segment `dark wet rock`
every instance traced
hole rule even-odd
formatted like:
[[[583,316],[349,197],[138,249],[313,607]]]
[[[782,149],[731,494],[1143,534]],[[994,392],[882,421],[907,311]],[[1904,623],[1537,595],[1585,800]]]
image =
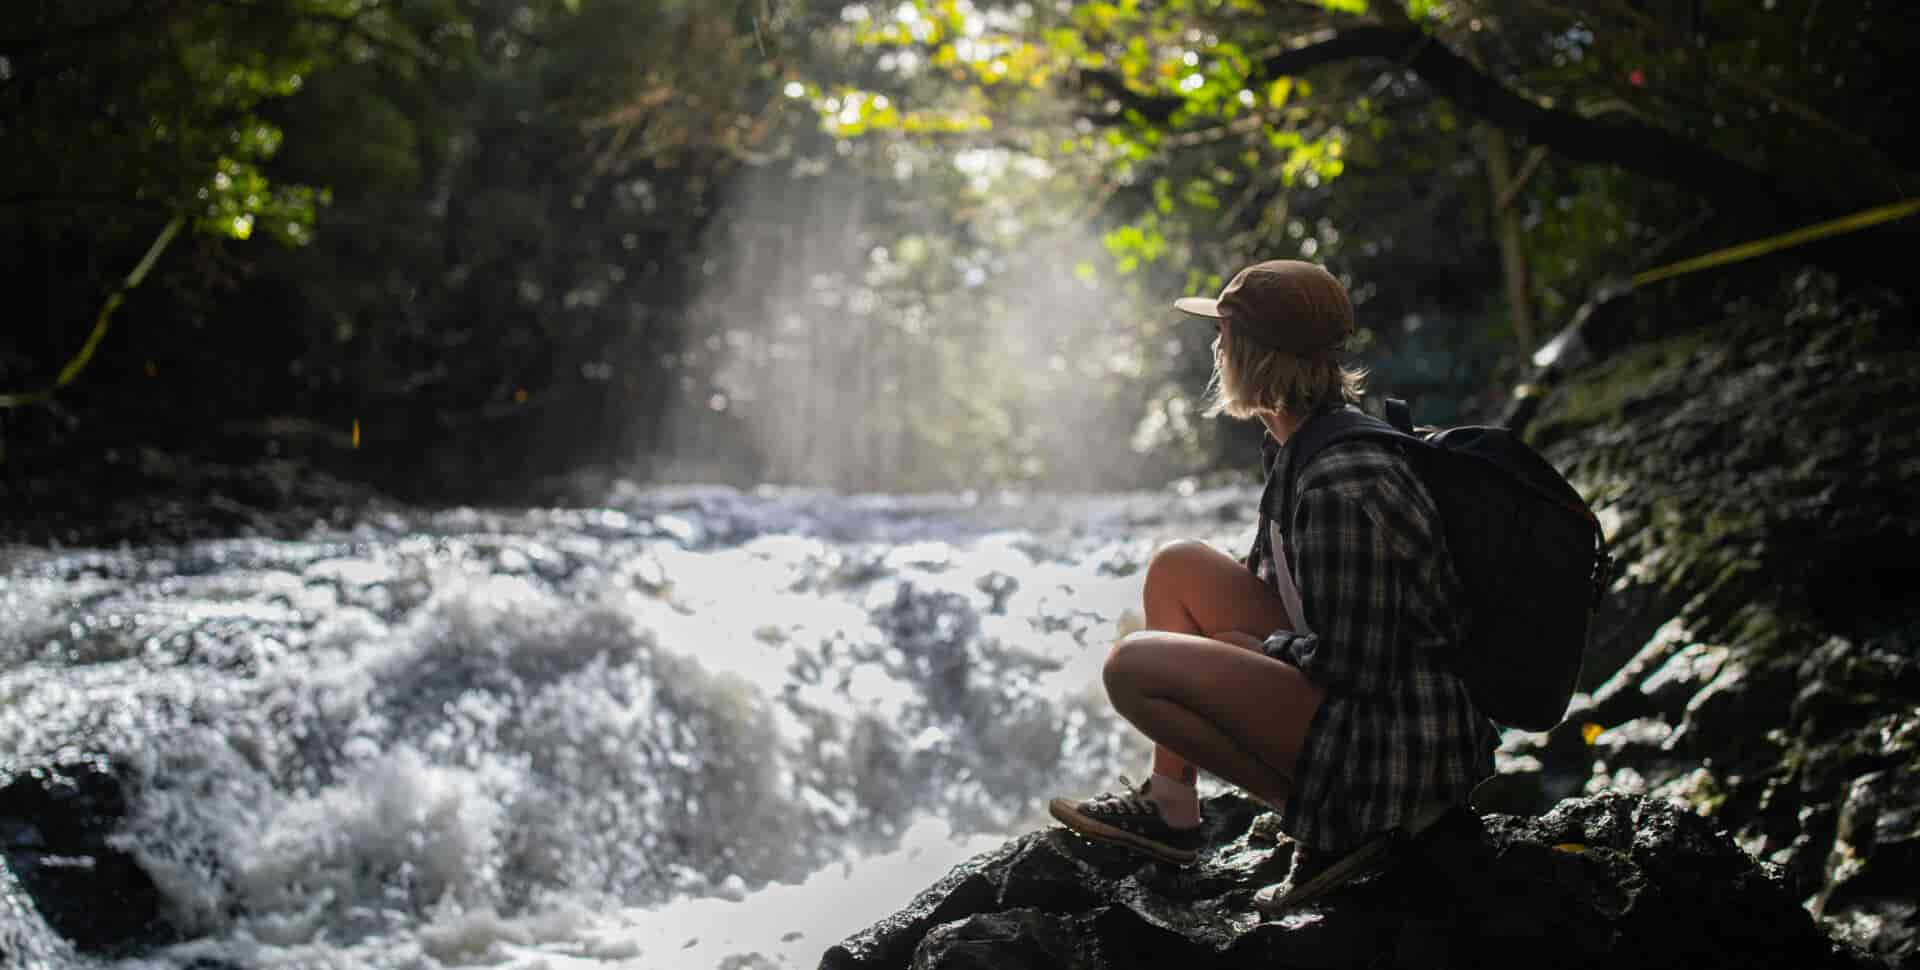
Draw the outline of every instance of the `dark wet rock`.
[[[370,485],[332,474],[300,459],[270,456],[248,461],[183,454],[152,448],[110,448],[101,453],[77,446],[75,452],[40,456],[34,476],[0,476],[0,544],[82,547],[134,543],[173,542],[239,536],[299,538],[319,527],[342,528],[403,506]]]
[[[1606,690],[1604,685],[1622,669],[1644,661],[1640,659],[1648,644],[1661,642],[1657,635],[1684,603],[1684,598],[1650,583],[1629,581],[1616,584],[1590,623],[1588,640],[1578,687],[1597,696]]]
[[[1020,589],[1019,579],[1005,573],[993,571],[977,579],[974,586],[990,598],[990,604],[986,612],[998,615],[1005,613],[1008,600]]]
[[[1190,869],[1167,867],[1055,828],[1030,834],[962,865],[900,912],[827,951],[821,970],[918,970],[1175,967],[1192,970],[1256,967],[1286,968],[1547,966],[1625,969],[1645,967],[1842,968],[1871,966],[1865,959],[1831,941],[1782,883],[1704,818],[1662,800],[1612,794],[1566,801],[1541,817],[1460,814],[1403,850],[1389,869],[1283,918],[1265,920],[1250,907],[1255,890],[1283,876],[1292,847],[1258,839],[1253,804],[1232,794],[1207,801],[1212,851]]]
[[[0,844],[10,876],[45,926],[83,952],[101,953],[168,941],[174,936],[163,916],[161,895],[150,877],[131,856],[112,845],[111,838],[128,810],[122,780],[110,766],[91,761],[18,773],[0,788]]]
[[[1611,724],[1651,715],[1678,722],[1693,697],[1710,683],[1728,661],[1731,652],[1725,645],[1677,642],[1673,637],[1656,636],[1648,641],[1640,652],[1595,691],[1590,708],[1581,712],[1584,718],[1595,723]]]
[[[933,927],[983,911],[992,905],[999,889],[983,871],[990,868],[995,858],[1006,855],[1020,843],[1013,843],[996,853],[957,868],[935,885],[923,891],[904,909],[827,951],[821,965],[822,970],[853,970],[858,967],[905,967],[922,939]]]
[[[1025,968],[1072,968],[1076,970],[1091,970],[1098,965],[1078,956],[1089,947],[1087,928],[1081,922],[1033,909],[1017,909],[968,917],[931,928],[916,949],[910,966],[917,970],[1021,970]]]
[[[1635,327],[1650,338],[1621,348],[1550,395],[1533,429],[1533,439],[1591,497],[1607,522],[1623,578],[1595,626],[1619,643],[1645,633],[1640,645],[1552,735],[1516,740],[1502,754],[1540,779],[1588,778],[1587,791],[1610,787],[1680,800],[1734,833],[1739,845],[1777,869],[1790,891],[1834,932],[1907,970],[1920,967],[1920,880],[1913,877],[1920,791],[1898,782],[1920,771],[1920,579],[1920,398],[1909,389],[1920,351],[1911,308],[1884,294],[1843,291],[1826,277],[1805,273],[1773,304],[1749,303],[1704,326],[1648,300],[1637,306]]]
[[[20,967],[47,967],[71,962],[74,955],[71,945],[57,935],[46,923],[10,870],[0,865],[0,965]]]
[[[1822,887],[1814,902],[1814,910],[1839,926],[1845,937],[1856,940],[1861,946],[1901,967],[1915,963],[1914,930],[1920,923],[1915,896],[1916,874],[1920,874],[1920,819],[1916,819],[1916,806],[1920,806],[1920,776],[1907,772],[1878,771],[1855,778],[1833,826],[1833,844],[1822,870]],[[1920,732],[1920,726],[1909,720],[1903,728],[1910,733]]]
[[[1580,958],[1598,966],[1839,966],[1854,961],[1833,948],[1785,888],[1706,820],[1667,801],[1611,793],[1593,798],[1569,800],[1537,819],[1498,815],[1485,820],[1480,837],[1443,839],[1431,855],[1434,872],[1449,874],[1447,885],[1474,922],[1506,939],[1514,952],[1537,954],[1539,966],[1557,962],[1555,951],[1575,940],[1584,953],[1596,947],[1609,953],[1608,959]]]

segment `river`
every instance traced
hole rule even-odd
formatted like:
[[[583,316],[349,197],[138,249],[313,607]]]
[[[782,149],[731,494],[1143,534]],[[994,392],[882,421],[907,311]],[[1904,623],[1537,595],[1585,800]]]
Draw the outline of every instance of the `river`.
[[[187,942],[117,961],[55,960],[119,968],[460,966],[696,970],[814,967],[825,947],[895,910],[961,860],[1043,823],[1047,795],[1090,792],[1142,767],[1145,746],[1106,710],[1097,672],[1108,643],[1137,622],[1140,573],[1153,547],[1170,537],[1199,536],[1236,552],[1251,532],[1252,490],[1196,490],[1081,497],[843,495],[816,491],[620,487],[598,508],[392,513],[292,541],[246,539],[94,550],[0,549],[0,756],[17,766],[102,754],[132,769],[131,811],[118,840],[154,878]],[[29,951],[62,955],[55,941],[37,940]]]

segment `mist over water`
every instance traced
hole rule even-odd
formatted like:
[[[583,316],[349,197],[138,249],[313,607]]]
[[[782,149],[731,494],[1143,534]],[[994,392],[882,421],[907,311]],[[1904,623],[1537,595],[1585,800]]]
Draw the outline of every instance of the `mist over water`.
[[[1141,567],[1159,540],[1195,534],[1235,549],[1247,531],[1253,496],[1241,490],[1043,498],[622,488],[596,509],[416,513],[297,541],[236,540],[118,551],[8,550],[0,559],[0,759],[26,766],[100,755],[129,766],[135,779],[121,842],[157,880],[174,921],[201,937],[121,967],[184,967],[205,956],[249,966],[812,966],[826,946],[899,907],[956,862],[1042,822],[1046,796],[1103,787],[1146,753],[1106,709],[1097,674],[1106,646],[1136,618]],[[59,954],[59,942],[1,891],[0,936],[15,954]]]
[[[1089,202],[1099,190],[1041,159],[1005,147],[944,150],[879,141],[857,143],[866,169],[785,162],[739,177],[693,263],[705,267],[688,307],[683,363],[712,376],[711,386],[686,384],[664,423],[662,451],[675,457],[649,477],[659,480],[770,482],[856,491],[950,491],[1008,486],[1095,491],[1157,486],[1193,469],[1168,450],[1164,405],[1182,389],[1150,385],[1147,374],[1167,374],[1166,358],[1193,355],[1190,395],[1204,385],[1210,331],[1179,327],[1166,307],[1173,294],[1141,295],[1098,271],[1113,267]]]

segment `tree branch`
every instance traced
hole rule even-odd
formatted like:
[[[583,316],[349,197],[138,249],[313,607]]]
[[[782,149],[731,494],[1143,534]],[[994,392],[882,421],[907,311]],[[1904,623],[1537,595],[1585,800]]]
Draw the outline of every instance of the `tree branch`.
[[[369,5],[351,13],[337,15],[299,8],[297,4],[288,9],[280,9],[258,0],[201,0],[201,2],[248,14],[282,17],[294,22],[305,23],[338,31],[344,36],[351,36],[376,49],[431,66],[436,60],[436,55],[416,38],[404,32],[397,34],[405,41],[384,35],[368,25],[366,21],[386,9],[377,5]]]
[[[1165,124],[1184,103],[1181,98],[1143,94],[1133,91],[1118,73],[1110,70],[1083,68],[1076,72],[1073,83],[1084,94],[1101,102],[1105,110],[1087,117],[1096,125],[1111,125],[1121,123],[1129,112],[1136,112],[1150,123]]]
[[[1442,43],[1417,29],[1370,25],[1342,30],[1322,41],[1272,56],[1261,67],[1267,77],[1297,74],[1328,63],[1359,58],[1377,58],[1397,61],[1463,110],[1503,130],[1576,161],[1615,166],[1623,170],[1685,187],[1719,203],[1729,212],[1777,209],[1787,203],[1773,179],[1665,129],[1630,119],[1590,119],[1570,111],[1542,106],[1501,84]]]
[[[1329,64],[1362,59],[1388,60],[1419,77],[1429,88],[1453,101],[1460,109],[1504,131],[1576,162],[1608,165],[1687,189],[1715,202],[1722,211],[1756,216],[1762,221],[1807,213],[1817,207],[1786,196],[1774,179],[1671,131],[1630,118],[1593,118],[1540,104],[1509,88],[1418,27],[1369,24],[1320,33],[1315,41],[1268,56],[1256,69],[1248,84],[1304,73]],[[1075,81],[1080,90],[1111,107],[1088,118],[1096,124],[1118,124],[1132,111],[1151,123],[1166,123],[1184,102],[1178,98],[1133,92],[1113,71],[1082,70]]]

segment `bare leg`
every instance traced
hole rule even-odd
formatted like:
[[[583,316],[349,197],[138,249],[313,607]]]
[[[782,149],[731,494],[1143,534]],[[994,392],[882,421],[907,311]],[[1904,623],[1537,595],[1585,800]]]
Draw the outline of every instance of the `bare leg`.
[[[1199,541],[1181,540],[1158,549],[1149,562],[1142,596],[1147,630],[1210,637],[1218,633],[1239,632],[1261,639],[1278,630],[1290,628],[1282,600],[1238,561]],[[1148,732],[1155,742],[1151,773],[1178,782],[1189,791],[1197,782],[1197,771],[1192,763],[1175,752],[1159,735]],[[1175,824],[1197,819],[1197,804],[1189,793],[1185,798],[1161,804]],[[1119,646],[1109,664],[1118,659]],[[1122,709],[1123,715],[1140,724]]]
[[[1309,725],[1325,693],[1295,667],[1251,650],[1196,635],[1142,631],[1120,641],[1104,668],[1105,684],[1115,709],[1162,747],[1179,751],[1188,760],[1274,805],[1282,803],[1292,790],[1294,771]]]

